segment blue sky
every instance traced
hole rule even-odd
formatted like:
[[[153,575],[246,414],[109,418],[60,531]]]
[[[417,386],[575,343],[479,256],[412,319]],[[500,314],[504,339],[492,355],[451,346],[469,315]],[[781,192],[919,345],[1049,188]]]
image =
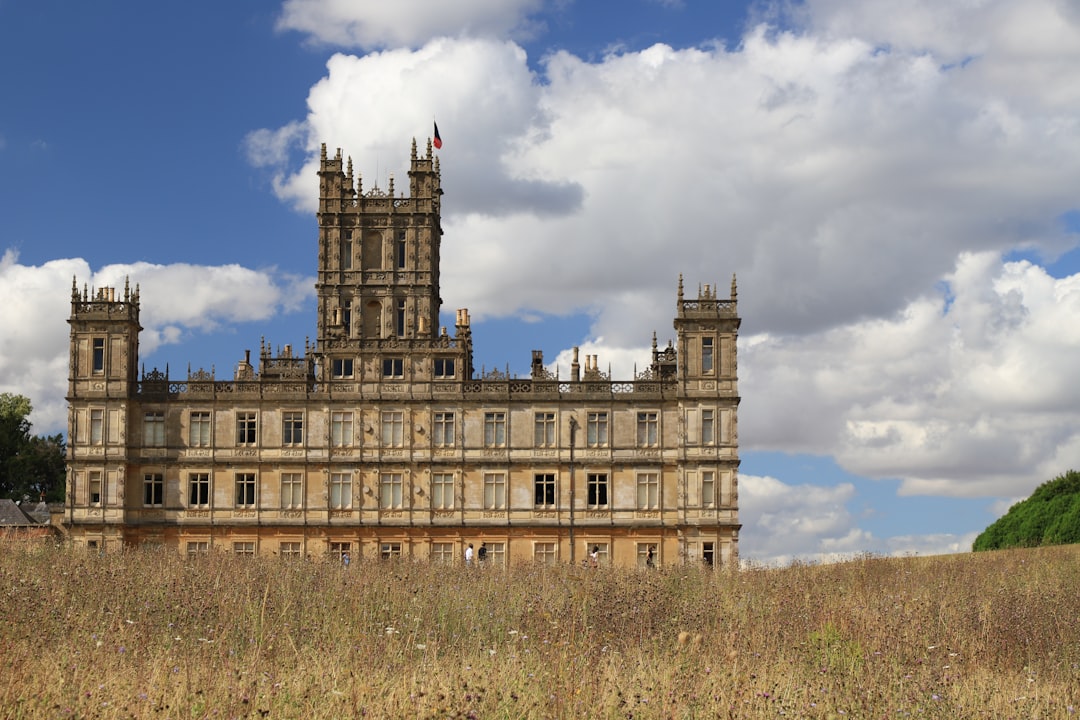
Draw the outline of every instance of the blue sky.
[[[142,363],[183,377],[189,365],[229,376],[246,349],[302,343],[314,333],[314,165],[322,142],[351,156],[366,187],[403,177],[411,138],[424,143],[437,117],[444,142],[444,310],[471,309],[479,364],[525,374],[533,348],[564,370],[575,345],[623,378],[647,361],[652,334],[669,339],[677,278],[683,272],[689,289],[739,278],[743,556],[758,562],[837,558],[853,553],[935,553],[968,549],[975,534],[1041,482],[1080,465],[1080,251],[1080,165],[1080,9],[1068,0],[987,0],[973,4],[848,0],[765,3],[658,0],[403,0],[394,4],[313,0],[163,3],[0,2],[0,295],[0,390],[30,395],[37,432],[64,429],[68,301],[72,277],[92,285],[141,283],[143,303]]]

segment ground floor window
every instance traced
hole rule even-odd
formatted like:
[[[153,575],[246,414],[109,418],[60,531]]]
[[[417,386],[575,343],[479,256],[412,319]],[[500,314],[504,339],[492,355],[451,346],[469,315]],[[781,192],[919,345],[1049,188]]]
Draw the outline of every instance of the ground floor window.
[[[329,542],[328,553],[331,559],[344,564],[351,555],[351,543],[347,542]]]
[[[251,557],[255,556],[255,551],[256,545],[254,541],[239,541],[233,543],[233,552],[235,555]]]
[[[204,556],[208,554],[210,545],[208,541],[188,541],[186,545],[187,556],[191,558],[199,556]]]
[[[431,546],[431,559],[433,562],[449,564],[454,562],[455,556],[454,543],[450,542],[434,542]]]
[[[402,544],[399,542],[383,542],[380,546],[380,558],[384,560],[393,560],[400,559],[402,555]]]
[[[506,558],[506,544],[503,542],[487,542],[487,557],[485,564],[502,567],[505,566]]]
[[[658,564],[657,549],[657,544],[649,542],[637,543],[637,566],[640,568],[649,568],[654,567]]]
[[[534,561],[545,564],[554,564],[557,560],[557,548],[555,542],[536,542],[534,545]]]
[[[288,541],[286,542],[281,542],[279,546],[279,554],[282,558],[297,559],[301,558],[302,554],[301,547],[301,542],[297,541]]]
[[[715,544],[711,541],[702,542],[702,563],[708,566],[714,566],[715,560]]]
[[[587,559],[589,564],[594,566],[607,565],[610,563],[609,543],[605,542],[586,542],[587,552]]]

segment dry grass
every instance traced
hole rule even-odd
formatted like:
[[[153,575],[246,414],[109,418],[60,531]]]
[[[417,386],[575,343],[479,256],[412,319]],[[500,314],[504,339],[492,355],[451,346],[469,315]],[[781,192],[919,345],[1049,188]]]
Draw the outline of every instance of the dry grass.
[[[646,572],[549,567],[472,570],[415,564],[354,564],[349,570],[330,564],[213,556],[190,561],[158,551],[90,557],[43,545],[0,542],[0,670],[0,715],[9,718],[348,718],[716,718],[781,717],[796,718],[1071,718],[1080,698],[1080,546],[934,558],[867,558],[836,565],[724,572],[677,568]]]

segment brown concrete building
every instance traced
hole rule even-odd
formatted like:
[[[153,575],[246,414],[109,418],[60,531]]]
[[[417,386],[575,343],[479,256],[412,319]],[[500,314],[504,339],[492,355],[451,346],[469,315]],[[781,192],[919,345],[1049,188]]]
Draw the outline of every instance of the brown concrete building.
[[[264,344],[254,365],[248,353],[229,380],[201,370],[176,379],[156,370],[138,375],[140,289],[72,289],[66,526],[74,543],[101,550],[152,543],[193,555],[216,549],[237,553],[302,557],[400,558],[460,561],[469,545],[487,550],[487,562],[584,562],[596,548],[599,561],[625,565],[737,562],[737,335],[739,323],[734,279],[729,298],[718,299],[714,286],[705,285],[694,298],[685,298],[680,276],[674,307],[675,343],[658,349],[654,333],[648,366],[635,377],[616,381],[600,370],[597,356],[576,357],[569,377],[559,378],[545,369],[541,352],[533,351],[531,375],[521,378],[493,372],[479,376],[474,366],[469,311],[457,310],[454,328],[440,327],[441,196],[439,163],[429,143],[422,157],[413,143],[408,194],[374,188],[366,192],[340,154],[322,154],[320,170],[317,341],[300,353],[288,346],[276,353]]]

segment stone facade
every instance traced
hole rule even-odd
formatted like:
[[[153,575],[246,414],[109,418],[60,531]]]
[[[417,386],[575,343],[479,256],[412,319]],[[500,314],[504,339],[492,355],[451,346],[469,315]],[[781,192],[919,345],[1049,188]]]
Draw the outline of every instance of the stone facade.
[[[597,356],[577,357],[566,379],[546,371],[541,351],[534,351],[530,377],[476,372],[468,310],[458,310],[452,334],[440,325],[441,195],[439,162],[429,145],[421,156],[413,142],[408,194],[364,188],[340,153],[330,158],[323,147],[320,170],[317,341],[300,354],[288,346],[274,352],[264,342],[255,366],[248,352],[229,380],[201,370],[176,379],[156,370],[137,374],[140,288],[71,289],[67,502],[64,522],[74,543],[100,551],[157,543],[191,555],[213,550],[290,557],[404,558],[459,562],[469,544],[487,549],[487,562],[589,562],[595,550],[599,561],[623,565],[737,562],[737,335],[739,323],[734,279],[729,298],[718,299],[713,285],[686,299],[679,279],[674,322],[676,342],[659,349],[653,332],[651,362],[634,378],[616,381],[600,370]]]

